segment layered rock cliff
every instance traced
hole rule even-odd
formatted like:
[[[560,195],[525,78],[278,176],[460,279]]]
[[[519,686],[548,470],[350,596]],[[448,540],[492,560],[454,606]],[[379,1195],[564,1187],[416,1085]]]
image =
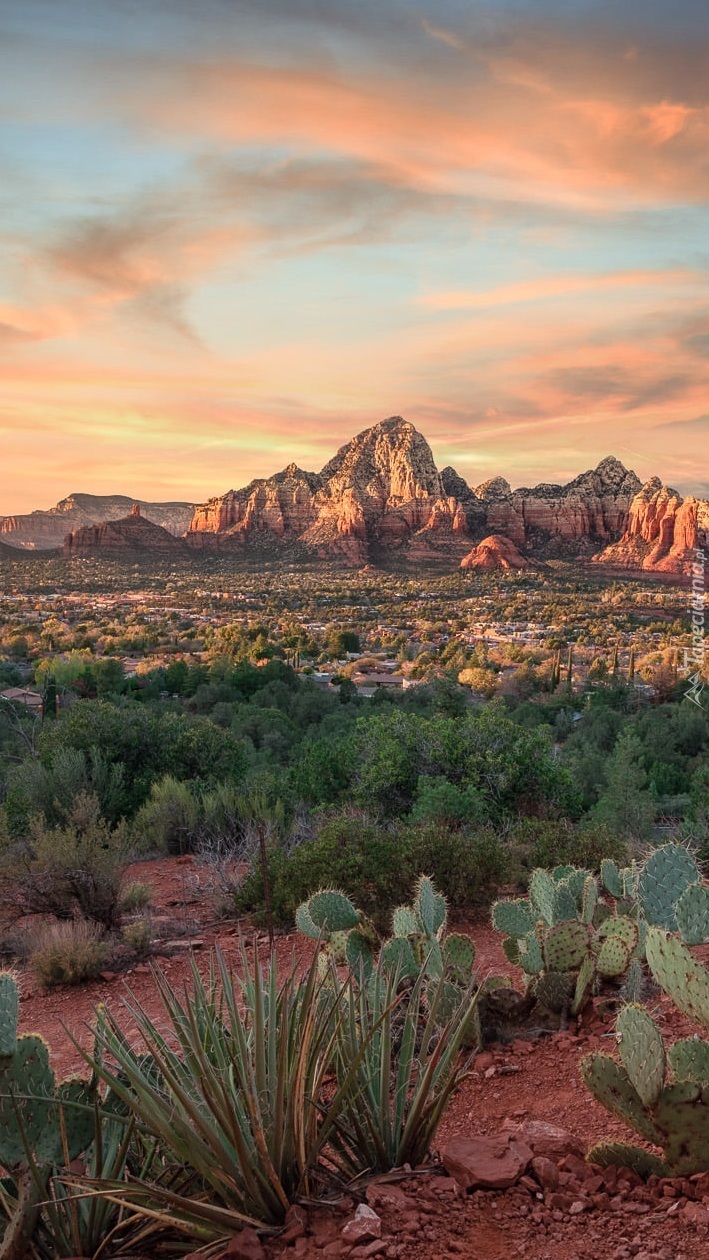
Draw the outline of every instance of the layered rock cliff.
[[[520,548],[539,558],[589,556],[602,542],[610,542],[625,530],[631,503],[641,484],[635,473],[628,470],[614,457],[606,457],[597,467],[582,474],[566,485],[543,483],[532,488],[513,490],[503,478],[497,477],[476,488],[474,493],[485,509],[487,524],[493,532],[508,537]]]
[[[157,556],[179,556],[188,554],[185,543],[165,529],[142,516],[139,505],[135,504],[129,514],[119,520],[84,526],[66,536],[61,552],[66,558],[119,557],[146,554]]]
[[[53,549],[61,546],[66,535],[85,525],[92,525],[121,518],[129,512],[135,499],[123,496],[96,496],[88,494],[72,494],[46,511],[38,510],[28,514],[0,517],[0,537],[12,547],[35,550]],[[194,510],[194,504],[180,502],[150,503],[140,501],[141,510],[146,518],[177,536],[182,536],[189,527]]]
[[[455,550],[458,540],[469,531],[465,512],[456,498],[447,494],[426,439],[409,423],[397,416],[372,426],[344,445],[320,473],[307,473],[293,464],[270,479],[255,481],[242,490],[232,490],[195,510],[187,540],[193,545],[205,546],[205,535],[212,535],[219,546],[263,543],[269,536],[273,543],[294,543],[323,557],[338,555],[351,563],[361,564],[385,551],[413,545],[414,553],[428,552],[448,543]]]
[[[634,498],[630,507],[627,526],[619,539],[593,557],[593,563],[605,566],[679,574],[691,574],[697,550],[709,546],[709,502],[692,497],[683,498],[677,491],[663,484],[659,478],[653,477],[644,484]]]

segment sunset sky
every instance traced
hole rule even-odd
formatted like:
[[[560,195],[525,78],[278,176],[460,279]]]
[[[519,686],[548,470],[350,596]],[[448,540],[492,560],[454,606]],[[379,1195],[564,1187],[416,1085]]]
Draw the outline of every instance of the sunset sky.
[[[402,414],[426,434],[440,468],[449,462],[474,485],[499,472],[516,485],[568,479],[612,452],[644,478],[656,472],[680,490],[709,494],[709,11],[706,0],[582,2],[570,0],[223,0],[0,0],[0,514],[46,507],[75,490],[198,501],[295,461],[317,471],[352,434],[390,414]]]

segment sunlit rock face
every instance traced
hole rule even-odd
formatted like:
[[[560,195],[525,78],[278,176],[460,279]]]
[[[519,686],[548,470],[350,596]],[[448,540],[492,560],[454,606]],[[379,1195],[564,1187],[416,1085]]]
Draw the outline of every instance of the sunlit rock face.
[[[522,570],[530,567],[530,561],[523,556],[511,540],[501,535],[491,535],[484,539],[463,558],[460,567],[464,569],[478,569],[486,571],[500,570],[505,571]]]
[[[89,494],[72,494],[47,511],[39,510],[23,515],[0,517],[0,537],[13,547],[31,550],[53,549],[61,546],[67,534],[85,525],[93,525],[122,518],[130,511],[133,499],[123,496],[97,496]],[[141,502],[140,507],[143,516],[177,536],[182,536],[189,527],[194,510],[194,504],[178,502],[159,503]]]
[[[634,498],[630,507],[626,529],[618,540],[593,557],[593,563],[607,566],[679,574],[691,574],[698,548],[705,548],[709,542],[709,502],[689,496],[684,498],[675,490],[663,484],[658,477],[653,477],[644,484]]]

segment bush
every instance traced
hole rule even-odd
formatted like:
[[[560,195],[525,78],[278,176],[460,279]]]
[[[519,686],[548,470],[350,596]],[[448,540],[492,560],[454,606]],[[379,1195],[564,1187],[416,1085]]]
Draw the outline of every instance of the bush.
[[[134,824],[135,832],[142,849],[147,852],[160,851],[173,855],[181,855],[192,851],[196,842],[199,820],[199,807],[187,783],[179,781],[169,775],[152,784],[149,797],[136,816]]]
[[[60,918],[72,918],[79,914],[109,930],[116,926],[120,918],[121,886],[129,855],[125,831],[122,824],[114,828],[101,816],[97,797],[82,794],[76,799],[66,825],[49,828],[41,816],[32,820],[29,837],[12,847],[5,853],[0,876],[0,901],[6,914],[11,912],[17,918],[25,914],[50,914]]]
[[[121,909],[127,913],[135,913],[146,908],[151,904],[152,898],[152,886],[142,881],[135,881],[127,886],[123,893],[121,903]]]
[[[152,925],[149,918],[142,918],[130,924],[125,925],[122,930],[123,941],[135,956],[142,959],[148,956],[151,950],[153,939]]]
[[[281,847],[270,847],[269,866],[274,922],[286,927],[292,926],[296,907],[319,887],[337,885],[371,918],[379,930],[387,932],[392,909],[412,896],[412,889],[420,870],[431,874],[455,911],[489,902],[507,875],[506,854],[492,830],[469,831],[452,829],[443,824],[422,826],[399,823],[384,827],[371,821],[366,815],[351,813],[332,816],[323,822],[317,836],[294,849],[289,857]],[[235,900],[237,910],[261,914],[263,906],[263,884],[259,863],[255,857]]]
[[[82,919],[46,923],[34,929],[28,942],[28,960],[43,987],[50,988],[60,985],[76,985],[95,978],[106,965],[111,952],[99,925]]]
[[[598,872],[602,858],[611,858],[621,865],[626,865],[630,857],[627,844],[605,825],[586,822],[577,826],[565,820],[524,819],[517,820],[505,837],[504,848],[507,855],[509,875],[512,881],[526,887],[530,871],[538,867],[552,870],[555,866],[569,864]]]

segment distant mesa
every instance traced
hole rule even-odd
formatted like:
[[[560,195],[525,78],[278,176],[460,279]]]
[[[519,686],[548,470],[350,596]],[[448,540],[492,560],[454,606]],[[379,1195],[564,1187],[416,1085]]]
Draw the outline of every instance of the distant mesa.
[[[494,534],[485,538],[464,557],[460,564],[461,569],[501,570],[506,571],[523,570],[530,567],[531,562],[523,556],[515,545],[510,539],[498,534]]]
[[[635,473],[610,456],[564,485],[546,483],[514,490],[502,476],[495,476],[473,488],[450,466],[439,472],[427,441],[409,421],[395,415],[368,428],[344,445],[320,472],[305,471],[292,461],[281,471],[200,503],[152,504],[125,498],[72,495],[49,511],[0,519],[0,537],[13,545],[32,549],[62,547],[65,556],[132,553],[189,554],[196,550],[243,557],[334,562],[357,568],[393,563],[436,564],[448,570],[522,569],[531,563],[562,559],[611,567],[683,574],[690,572],[694,549],[709,541],[709,502],[680,496],[656,478],[642,486]]]

